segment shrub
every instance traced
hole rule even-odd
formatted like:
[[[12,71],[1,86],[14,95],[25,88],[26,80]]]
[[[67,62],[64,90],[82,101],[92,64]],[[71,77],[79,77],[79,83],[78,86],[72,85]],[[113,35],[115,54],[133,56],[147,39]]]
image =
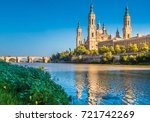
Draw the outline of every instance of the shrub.
[[[113,56],[111,52],[108,52],[104,54],[102,58],[102,63],[112,63],[113,61]]]
[[[132,64],[136,64],[137,62],[137,57],[132,55],[130,55],[129,58],[129,62]]]
[[[119,45],[117,45],[116,44],[115,51],[117,54],[121,53],[121,49]]]
[[[129,52],[138,52],[139,48],[138,50],[137,44],[129,44],[128,49]]]
[[[101,46],[99,50],[100,54],[103,54],[109,52],[109,48],[105,46],[102,46],[102,48]]]
[[[148,52],[149,50],[149,46],[145,43],[144,43],[141,48],[140,51],[143,52]]]
[[[99,54],[97,50],[93,50],[89,52],[91,53],[90,54],[94,55],[98,55]]]
[[[85,48],[86,47],[82,45],[78,47],[74,50],[74,54],[78,56],[79,55],[86,55],[90,54],[90,51]]]
[[[122,56],[122,61],[127,62],[129,57],[128,56],[127,54],[126,56]]]
[[[109,49],[111,53],[112,51],[112,54],[115,54],[116,53],[114,47],[112,45]]]
[[[6,98],[11,102],[5,102],[0,96],[0,104],[17,104],[34,105],[38,104],[43,105],[49,105],[53,104],[57,105],[62,104],[69,104],[69,99],[65,92],[64,91],[61,86],[57,85],[56,83],[52,81],[50,76],[49,73],[46,72],[38,69],[28,67],[24,67],[16,65],[12,65],[4,62],[0,62],[0,90],[9,97]],[[17,101],[19,102],[14,102]]]
[[[122,53],[126,53],[126,49],[125,46],[120,46],[121,52]]]

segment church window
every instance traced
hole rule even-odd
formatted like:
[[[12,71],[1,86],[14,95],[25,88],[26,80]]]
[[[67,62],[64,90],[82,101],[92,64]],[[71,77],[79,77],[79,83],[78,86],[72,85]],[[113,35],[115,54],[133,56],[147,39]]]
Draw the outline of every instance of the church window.
[[[128,24],[129,26],[129,22],[128,20]]]
[[[94,20],[92,18],[92,26],[94,24]]]
[[[128,38],[130,38],[130,35],[128,33]]]
[[[92,37],[94,37],[94,33],[92,33]]]

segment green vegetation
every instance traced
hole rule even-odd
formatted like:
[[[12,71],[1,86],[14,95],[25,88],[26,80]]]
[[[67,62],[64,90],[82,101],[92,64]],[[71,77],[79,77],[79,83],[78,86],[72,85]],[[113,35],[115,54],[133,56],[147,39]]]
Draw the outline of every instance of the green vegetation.
[[[78,47],[73,51],[68,51],[60,53],[55,54],[57,55],[52,55],[52,59],[51,57],[52,62],[72,62],[72,58],[73,59],[75,63],[85,63],[92,62],[106,64],[110,63],[113,64],[113,63],[118,64],[149,64],[149,51],[150,51],[148,46],[145,42],[141,47],[140,50],[137,45],[138,44],[129,44],[128,47],[126,47],[122,45],[116,45],[115,47],[111,46],[109,47],[105,46],[101,46],[98,51],[96,50],[89,51],[82,45]],[[98,62],[92,61],[92,57],[94,56],[101,56],[101,60]],[[82,57],[87,56],[88,56],[90,60],[91,61],[86,61],[89,60]]]
[[[116,45],[115,50],[116,54],[117,54],[121,53],[121,49],[119,45]]]
[[[129,44],[128,51],[129,52],[138,52],[139,48],[138,50],[137,44]]]
[[[120,63],[123,64],[150,64],[150,54],[148,53],[144,54],[134,55],[127,56],[129,55],[121,56]]]
[[[82,44],[81,46],[80,46],[73,51],[69,50],[70,51],[60,52],[62,53],[53,54],[51,57],[51,62],[56,62],[54,63],[61,62],[71,62],[72,57],[74,56],[78,56],[80,60],[81,58],[82,60],[82,55],[97,55],[100,53],[96,50],[94,50],[90,51],[86,49]]]
[[[90,53],[89,49],[88,51],[84,46],[80,46],[78,47],[74,50],[74,54],[77,55],[89,55]]]
[[[148,52],[149,50],[149,48],[147,44],[145,43],[144,43],[140,50],[142,51],[140,52]]]
[[[111,53],[112,51],[112,54],[115,54],[115,50],[113,46],[112,45],[109,49]]]
[[[100,54],[102,55],[108,52],[109,52],[109,48],[105,46],[102,46],[99,50]]]
[[[53,54],[51,57],[51,62],[61,62],[59,61],[66,62],[70,62],[71,60],[71,58],[73,54],[72,53],[74,52],[69,51],[71,52],[68,51],[64,51],[66,52],[56,53],[58,54]]]
[[[0,104],[3,105],[65,105],[69,104],[69,99],[65,92],[64,91],[61,86],[58,85],[52,81],[50,76],[49,73],[45,72],[43,67],[37,68],[39,69],[32,68],[9,64],[4,62],[0,62]]]
[[[102,58],[101,63],[111,63],[113,61],[113,57],[112,52],[108,51],[110,52],[104,53],[104,54]]]

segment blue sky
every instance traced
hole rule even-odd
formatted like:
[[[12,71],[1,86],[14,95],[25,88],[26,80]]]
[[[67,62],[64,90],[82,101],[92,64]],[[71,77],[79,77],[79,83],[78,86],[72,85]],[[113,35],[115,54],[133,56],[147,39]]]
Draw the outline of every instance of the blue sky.
[[[88,16],[90,3],[90,0],[0,0],[0,55],[8,55],[21,56],[25,55],[34,56],[48,56],[54,53],[69,49],[70,48],[75,48],[76,29],[78,21],[80,21],[83,32],[83,37],[87,36]],[[149,14],[150,9],[149,4],[150,4],[149,0],[94,0],[94,11],[96,15],[96,22],[100,21],[101,25],[105,23],[109,34],[111,33],[114,37],[117,27],[122,35],[123,21],[125,7],[128,3],[130,15],[132,19],[133,35],[135,36],[138,32],[144,35],[150,33],[150,12]]]

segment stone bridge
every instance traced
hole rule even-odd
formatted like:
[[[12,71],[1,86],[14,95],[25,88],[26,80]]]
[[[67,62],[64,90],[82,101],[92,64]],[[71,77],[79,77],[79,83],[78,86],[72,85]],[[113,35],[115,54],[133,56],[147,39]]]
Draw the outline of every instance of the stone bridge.
[[[2,60],[8,62],[17,62],[15,63],[26,62],[30,63],[39,62],[48,63],[50,59],[50,57],[46,57],[34,56],[18,56],[20,57],[12,56],[0,56],[0,60]]]

